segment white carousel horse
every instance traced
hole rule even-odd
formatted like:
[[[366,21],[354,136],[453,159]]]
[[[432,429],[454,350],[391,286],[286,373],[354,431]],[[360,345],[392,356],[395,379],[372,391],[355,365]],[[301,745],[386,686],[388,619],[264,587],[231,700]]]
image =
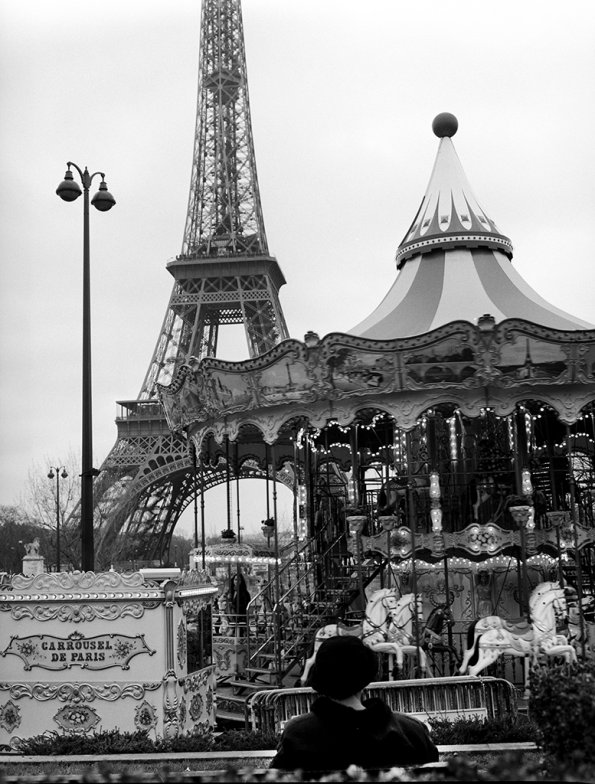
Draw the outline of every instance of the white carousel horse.
[[[491,616],[474,621],[468,632],[468,648],[465,653],[459,672],[463,674],[476,675],[504,654],[527,658],[526,663],[527,669],[529,657],[536,658],[540,652],[550,656],[562,656],[569,662],[577,662],[576,652],[565,636],[556,633],[556,619],[567,614],[567,606],[564,589],[556,582],[545,582],[536,586],[529,599],[531,626],[514,625],[497,616]]]
[[[313,654],[305,661],[305,667],[300,679],[302,685],[306,684],[309,672],[314,663],[317,651],[323,641],[331,637],[347,635],[359,637],[374,651],[388,654],[396,657],[396,667],[397,673],[403,669],[403,655],[408,654],[418,654],[421,669],[428,674],[428,664],[425,652],[414,644],[414,636],[413,621],[415,610],[414,594],[410,593],[399,597],[397,590],[384,588],[374,592],[367,604],[363,622],[353,626],[347,626],[341,623],[329,624],[319,629],[315,634]],[[423,616],[421,612],[421,597],[418,593],[417,602],[417,613],[418,623],[423,624]]]
[[[363,642],[375,652],[388,654],[397,658],[394,669],[390,664],[392,676],[401,677],[404,664],[404,654],[418,655],[419,666],[427,678],[431,677],[430,666],[425,652],[421,646],[421,639],[423,627],[423,609],[421,594],[408,593],[398,598],[394,589],[380,589],[373,594],[366,607],[362,636]],[[416,615],[420,636],[419,645],[416,644],[414,629],[414,619]]]

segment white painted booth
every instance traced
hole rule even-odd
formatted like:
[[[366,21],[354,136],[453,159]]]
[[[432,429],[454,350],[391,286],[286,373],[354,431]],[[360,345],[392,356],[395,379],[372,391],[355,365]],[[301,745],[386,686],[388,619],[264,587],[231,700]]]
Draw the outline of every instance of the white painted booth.
[[[15,575],[0,585],[0,745],[11,746],[17,738],[31,737],[49,731],[84,734],[114,729],[125,731],[147,730],[151,735],[170,738],[198,728],[207,731],[215,725],[215,678],[212,654],[212,604],[218,589],[206,572],[156,569],[125,573],[62,572]]]

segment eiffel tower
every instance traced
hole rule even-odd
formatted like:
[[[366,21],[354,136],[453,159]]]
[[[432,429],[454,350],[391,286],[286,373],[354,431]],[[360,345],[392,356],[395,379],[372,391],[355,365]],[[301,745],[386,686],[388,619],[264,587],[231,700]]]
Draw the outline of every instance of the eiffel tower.
[[[201,466],[200,491],[197,482],[196,454],[189,452],[189,442],[169,431],[157,395],[156,384],[169,384],[178,367],[190,357],[216,356],[220,325],[244,324],[249,356],[261,355],[289,335],[277,292],[286,281],[276,260],[269,254],[260,200],[251,125],[241,4],[241,0],[203,0],[201,23],[197,115],[189,198],[181,254],[166,265],[175,282],[151,362],[136,400],[118,401],[117,442],[104,462],[94,485],[94,517],[97,564],[103,565],[134,556],[138,559],[161,559],[168,547],[177,519],[198,493],[229,479],[231,469],[241,477],[264,476],[257,460],[239,462],[238,455],[222,454],[217,465]]]

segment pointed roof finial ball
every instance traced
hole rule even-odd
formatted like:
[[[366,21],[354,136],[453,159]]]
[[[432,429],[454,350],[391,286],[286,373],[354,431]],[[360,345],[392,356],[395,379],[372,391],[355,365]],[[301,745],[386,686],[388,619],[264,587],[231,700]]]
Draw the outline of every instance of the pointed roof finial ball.
[[[455,135],[458,129],[458,120],[452,113],[444,112],[435,117],[432,123],[432,129],[435,135],[440,138],[447,137],[451,137]]]

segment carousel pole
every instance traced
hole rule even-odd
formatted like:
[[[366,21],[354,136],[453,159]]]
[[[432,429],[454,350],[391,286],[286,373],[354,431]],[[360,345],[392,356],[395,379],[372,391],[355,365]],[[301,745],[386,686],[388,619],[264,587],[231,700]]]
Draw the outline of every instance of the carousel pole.
[[[356,517],[362,514],[360,508],[361,504],[359,481],[359,471],[360,467],[359,454],[358,422],[353,422],[350,432],[351,463],[352,465],[352,484],[353,506],[357,510]],[[356,534],[356,561],[357,583],[360,596],[360,600],[364,607],[367,601],[366,596],[363,578],[363,558],[361,536],[364,530],[359,530]]]
[[[226,468],[226,506],[227,528],[228,532],[232,531],[231,498],[231,483],[230,460],[230,448],[229,437],[226,433],[225,442]],[[236,640],[239,636],[238,620],[239,616],[239,563],[236,568],[236,606],[231,609],[235,612],[235,634]],[[231,563],[228,564],[228,580],[230,597],[231,599],[232,579],[232,570]]]
[[[266,512],[267,522],[270,518],[270,501],[269,478],[269,445],[265,443],[265,450],[266,472],[265,480],[266,484]]]
[[[352,484],[353,504],[356,508],[360,506],[360,498],[358,476],[359,478],[359,453],[358,424],[355,422],[350,434],[352,465]]]
[[[234,464],[236,479],[236,504],[237,530],[238,544],[241,544],[241,519],[240,496],[240,481],[239,458],[239,444],[237,440],[235,443],[235,457]]]
[[[516,522],[518,527],[520,540],[520,556],[517,562],[517,580],[520,604],[520,610],[521,614],[526,616],[528,623],[531,623],[528,599],[528,579],[526,561],[526,547],[525,524]],[[526,450],[522,449],[522,454],[518,453],[522,446],[519,436],[520,425],[519,420],[520,410],[517,408],[514,413],[513,425],[514,454],[518,457],[515,461],[515,471],[516,491],[519,496],[523,495],[522,466],[526,457]]]
[[[418,619],[417,594],[416,550],[416,518],[414,506],[414,498],[413,491],[416,486],[411,475],[412,460],[411,437],[411,431],[406,431],[406,438],[407,457],[408,471],[407,495],[408,505],[408,519],[411,537],[412,582],[415,611],[413,621],[413,625],[416,649],[420,649],[421,645],[419,624]]]
[[[564,577],[562,557],[561,546],[560,526],[556,523],[554,527],[555,529],[556,538],[557,556],[558,579],[561,587],[565,586],[564,585]]]
[[[206,567],[206,541],[205,518],[205,499],[204,476],[204,462],[201,454],[200,465],[200,499],[201,521],[201,545],[202,567],[203,571]]]
[[[198,549],[198,495],[199,493],[197,477],[197,452],[195,443],[192,441],[190,442],[191,448],[193,476],[193,505],[194,527],[194,546],[195,550]]]
[[[231,481],[230,462],[229,435],[226,435],[226,443],[225,447],[226,457],[226,506],[227,526],[228,530],[232,530],[231,521],[231,489],[230,485]]]
[[[327,519],[325,522],[325,550],[326,548],[326,541],[328,536],[328,545],[333,541],[334,531],[332,511],[332,503],[331,480],[329,454],[330,454],[328,438],[328,428],[325,428],[324,434],[325,452],[325,469],[327,488],[327,502],[326,506],[327,512]],[[331,564],[332,562],[332,555],[331,557]]]
[[[281,596],[279,568],[279,548],[278,531],[277,508],[277,483],[275,465],[275,452],[274,445],[271,445],[272,479],[272,484],[273,514],[275,522],[274,529],[274,587],[275,595],[274,599],[275,615],[275,625],[276,643],[275,647],[276,669],[277,673],[281,673],[281,645],[282,629],[280,600]]]
[[[306,535],[309,540],[313,537],[314,517],[314,505],[312,479],[312,457],[311,455],[307,423],[304,427],[303,441],[304,445],[304,482],[306,490],[306,496],[305,500],[306,508],[305,512],[306,520]]]
[[[447,553],[444,543],[444,536],[442,526],[442,510],[440,500],[441,496],[440,481],[438,470],[433,470],[430,474],[430,500],[431,504],[430,515],[433,535],[444,549],[443,563],[445,592],[445,602],[447,607],[451,607],[450,595],[448,565]],[[447,625],[447,632],[449,649],[449,656],[450,670],[453,671],[453,645],[452,626],[449,622]]]
[[[297,546],[299,538],[298,527],[298,507],[299,501],[298,497],[299,489],[299,469],[298,460],[297,437],[297,430],[296,435],[292,440],[293,442],[293,495],[292,514],[293,534],[297,553]]]
[[[445,550],[443,562],[446,601],[447,605],[450,609],[451,614],[451,618],[453,618],[452,609],[452,603],[450,597],[449,577],[447,552]],[[456,668],[456,659],[454,663],[455,665],[453,669],[454,647],[454,642],[452,628],[452,623],[447,623],[447,634],[449,649],[449,658],[451,666],[451,671]]]
[[[582,604],[583,593],[582,588],[582,568],[580,556],[577,515],[576,494],[576,485],[573,467],[571,449],[571,435],[569,425],[566,425],[566,437],[568,460],[568,466],[571,516],[574,544],[574,553],[576,568],[576,588],[578,599],[579,624],[581,639],[581,653],[584,659],[586,655],[585,622]]]
[[[547,446],[547,453],[549,466],[548,470],[550,487],[552,488],[552,512],[557,514],[559,509],[558,496],[556,490],[556,481],[553,459],[553,447],[550,435],[549,417],[544,417],[545,433],[545,442]],[[564,584],[564,578],[561,554],[561,544],[559,524],[554,523],[554,527],[556,538],[557,566],[558,568],[558,581],[562,587]],[[550,513],[546,513],[547,518]]]

